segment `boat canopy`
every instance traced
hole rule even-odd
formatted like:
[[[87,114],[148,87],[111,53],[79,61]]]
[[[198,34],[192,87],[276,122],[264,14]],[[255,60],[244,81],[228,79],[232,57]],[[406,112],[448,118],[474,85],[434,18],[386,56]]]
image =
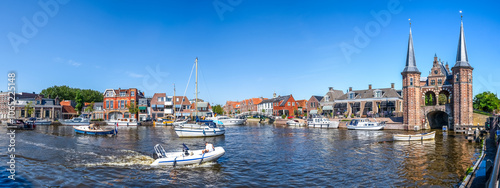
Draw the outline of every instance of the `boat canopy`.
[[[323,106],[322,110],[333,110],[333,106]]]

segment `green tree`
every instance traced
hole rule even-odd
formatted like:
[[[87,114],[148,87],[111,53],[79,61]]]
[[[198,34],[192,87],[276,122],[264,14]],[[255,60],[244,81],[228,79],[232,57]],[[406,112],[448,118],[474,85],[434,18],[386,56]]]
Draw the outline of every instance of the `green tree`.
[[[217,114],[223,114],[224,112],[221,106],[222,105],[214,105],[216,106],[212,106],[212,111]]]
[[[137,113],[139,113],[139,111],[138,107],[135,103],[135,102],[130,104],[126,107],[130,110],[129,111],[130,114],[134,114],[135,116],[133,117],[137,117]]]
[[[443,105],[447,103],[447,96],[444,94],[439,94],[439,96],[438,100],[440,105]]]
[[[263,113],[265,113],[265,110],[263,109],[260,111]]]
[[[71,88],[65,85],[61,86],[54,86],[44,89],[39,93],[45,96],[45,97],[55,99],[53,98],[59,97],[60,100],[76,100],[76,95],[77,91],[81,91],[81,95],[83,96],[83,100],[89,102],[102,102],[103,100],[103,94],[100,92],[95,90],[87,89]]]
[[[77,110],[78,114],[81,114],[82,109],[84,105],[83,96],[82,97],[81,93],[79,89],[76,93],[75,100],[76,104],[75,109]]]
[[[25,110],[25,117],[31,117],[32,112],[33,114],[34,108],[33,104],[32,102],[28,102],[25,106],[24,108]]]
[[[94,109],[94,104],[96,103],[92,102],[89,104],[90,105],[86,107],[84,111],[90,113],[92,113],[94,111],[93,107]]]
[[[494,110],[498,110],[500,107],[500,101],[496,95],[488,91],[489,92],[485,92],[478,94],[474,97],[473,104],[473,108],[479,110],[487,112],[491,112]]]

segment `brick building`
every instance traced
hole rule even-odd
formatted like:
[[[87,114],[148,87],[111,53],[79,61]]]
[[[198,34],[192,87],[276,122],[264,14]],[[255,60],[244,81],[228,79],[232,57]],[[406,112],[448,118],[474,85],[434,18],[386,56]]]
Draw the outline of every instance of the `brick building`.
[[[318,110],[320,107],[320,102],[323,98],[323,96],[315,96],[313,95],[308,101],[306,105],[306,109],[308,114],[317,114]]]
[[[237,113],[240,109],[240,102],[234,101],[226,101],[226,103],[223,107],[224,113],[227,114],[232,114]]]
[[[440,128],[446,125],[455,128],[459,128],[472,125],[473,102],[472,87],[472,74],[473,68],[469,65],[463,29],[463,21],[461,21],[459,39],[455,65],[450,70],[447,63],[445,64],[439,60],[435,54],[430,74],[426,77],[421,77],[421,73],[418,69],[416,65],[411,28],[410,29],[406,62],[406,66],[402,72],[403,84],[403,123],[407,129],[432,128]]]
[[[132,103],[136,105],[140,98],[144,98],[144,94],[135,88],[124,89],[118,88],[120,89],[106,89],[104,93],[103,105],[105,110],[104,117],[105,120],[115,119],[122,118],[133,118],[137,119],[138,118],[136,114],[130,114],[127,106]]]
[[[298,107],[296,104],[296,102],[292,95],[291,94],[289,95],[283,96],[279,96],[275,98],[271,99],[273,100],[273,115],[278,116],[285,115],[289,116],[293,116],[294,115],[294,111],[298,109]]]

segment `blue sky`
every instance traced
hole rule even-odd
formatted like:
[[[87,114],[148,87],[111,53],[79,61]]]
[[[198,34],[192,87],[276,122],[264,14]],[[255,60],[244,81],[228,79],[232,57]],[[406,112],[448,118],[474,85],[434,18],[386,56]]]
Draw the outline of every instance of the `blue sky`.
[[[36,1],[5,0],[0,2],[0,59],[3,75],[14,70],[17,74],[17,91],[36,92],[54,85],[61,85],[103,91],[108,88],[138,88],[151,97],[156,91],[173,95],[173,84],[176,84],[177,95],[183,95],[195,58],[199,57],[199,97],[216,104],[224,104],[226,100],[241,100],[253,97],[271,97],[274,91],[279,95],[293,94],[296,99],[309,99],[311,95],[324,95],[330,86],[344,91],[351,87],[355,89],[366,89],[370,83],[375,88],[390,87],[390,83],[395,83],[397,88],[401,88],[401,73],[405,64],[409,29],[408,18],[412,19],[412,29],[417,65],[423,76],[429,73],[435,52],[442,61],[449,62],[451,68],[455,63],[460,23],[459,9],[463,11],[464,28],[470,65],[474,67],[474,94],[484,91],[497,92],[500,88],[500,78],[495,76],[499,70],[500,16],[498,12],[499,2],[448,1],[444,2],[408,0],[392,1],[259,1],[255,0],[157,1],[84,1],[66,0],[50,6],[48,11]],[[194,74],[186,94],[190,98],[194,98]],[[368,40],[358,40],[357,28],[367,35]],[[344,53],[345,46],[351,46],[352,54]],[[381,22],[373,13],[377,14],[388,13],[389,17],[380,16]]]

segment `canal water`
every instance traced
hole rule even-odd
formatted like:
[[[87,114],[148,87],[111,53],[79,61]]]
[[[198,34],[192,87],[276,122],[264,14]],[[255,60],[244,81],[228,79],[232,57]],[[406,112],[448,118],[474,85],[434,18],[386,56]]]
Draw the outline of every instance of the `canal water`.
[[[71,126],[37,126],[36,131],[17,131],[15,139],[16,182],[7,179],[7,150],[9,142],[6,126],[0,126],[0,146],[2,185],[27,187],[54,186],[70,187],[77,186],[122,186],[133,187],[156,186],[191,186],[230,187],[249,186],[256,187],[281,186],[386,187],[410,187],[432,185],[445,187],[456,186],[464,176],[466,170],[478,156],[480,146],[466,141],[464,135],[442,132],[438,130],[434,141],[407,142],[403,141],[392,142],[392,135],[405,132],[388,130],[380,131],[365,131],[274,126],[248,123],[248,125],[226,127],[226,136],[203,138],[178,138],[171,127],[119,127],[119,133],[117,137],[76,135]],[[206,141],[225,148],[226,154],[216,162],[184,167],[150,167],[152,153],[154,144],[162,144],[167,151],[180,151],[184,142],[191,149],[202,149]]]

